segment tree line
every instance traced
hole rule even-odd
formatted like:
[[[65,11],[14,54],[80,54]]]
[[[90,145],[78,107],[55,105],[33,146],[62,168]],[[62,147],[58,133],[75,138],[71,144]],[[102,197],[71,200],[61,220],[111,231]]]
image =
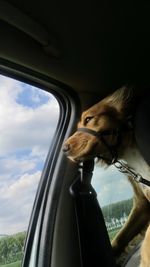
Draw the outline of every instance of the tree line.
[[[124,200],[119,202],[108,205],[103,207],[102,210],[105,221],[109,222],[112,218],[116,218],[119,219],[124,216],[125,213],[128,216],[131,210],[133,203],[133,199],[127,199],[129,200]]]
[[[2,237],[0,239],[0,266],[3,265],[4,265],[21,260],[23,256],[23,251],[24,243],[26,235],[26,232],[22,232],[14,235]]]
[[[102,210],[109,236],[110,240],[112,240],[119,230],[123,225],[126,221],[131,210],[133,205],[133,199],[130,199],[126,200],[111,204],[103,207]]]

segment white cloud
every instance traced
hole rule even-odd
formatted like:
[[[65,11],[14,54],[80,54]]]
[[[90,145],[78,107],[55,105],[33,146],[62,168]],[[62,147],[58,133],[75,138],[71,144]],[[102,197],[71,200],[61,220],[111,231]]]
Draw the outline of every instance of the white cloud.
[[[41,171],[38,171],[33,174],[29,174],[27,173],[22,176],[14,182],[3,186],[0,190],[0,233],[3,234],[11,234],[18,231],[22,231],[26,229],[28,224],[30,214],[31,214],[32,207],[35,195],[39,180],[41,176]]]
[[[42,105],[37,108],[28,107],[20,105],[15,102],[16,94],[10,94],[10,88],[6,90],[3,95],[1,91],[0,100],[0,131],[1,135],[0,142],[0,155],[3,155],[9,153],[18,149],[33,149],[34,146],[39,146],[39,149],[47,151],[47,145],[51,142],[58,119],[58,105],[56,104],[56,100],[50,100],[46,103]],[[10,101],[11,96],[12,100]],[[14,90],[14,88],[11,89]],[[19,90],[16,91],[19,92]]]
[[[34,170],[36,168],[37,160],[39,159],[35,158],[27,158],[29,157],[18,158],[15,156],[11,156],[7,158],[1,158],[0,163],[0,185],[4,183],[5,182],[9,181],[11,179],[17,179],[15,178],[27,172]]]
[[[29,90],[29,86],[26,86],[14,80],[0,76],[0,234],[11,234],[20,231],[25,230],[27,227],[30,214],[37,187],[41,174],[41,167],[49,149],[49,146],[53,136],[57,124],[59,113],[58,103],[51,95],[38,89],[37,94],[35,88],[31,86],[30,95],[30,105],[26,105],[25,100],[20,98],[21,94],[26,90]],[[31,105],[32,102],[38,103],[38,105]]]
[[[126,176],[125,175],[120,173],[114,166],[110,166],[109,168],[105,169],[101,167],[96,166],[94,170],[92,181],[92,184],[97,193],[97,197],[99,202],[101,206],[103,206],[114,203],[118,201],[124,200],[132,197],[133,196],[133,192],[132,187],[129,182]]]

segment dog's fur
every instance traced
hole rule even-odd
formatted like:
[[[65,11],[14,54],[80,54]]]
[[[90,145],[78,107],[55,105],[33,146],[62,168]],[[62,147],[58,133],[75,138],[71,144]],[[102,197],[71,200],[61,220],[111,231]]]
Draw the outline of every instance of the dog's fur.
[[[150,224],[149,226],[146,233],[145,238],[142,245],[141,252],[141,262],[140,267],[149,267],[150,265]]]
[[[122,87],[109,96],[99,102],[84,112],[83,113],[80,121],[78,124],[78,128],[82,127],[91,129],[97,132],[117,128],[124,124],[128,124],[128,118],[131,116],[134,109],[132,91],[130,88]],[[129,241],[140,232],[145,225],[148,225],[150,217],[150,189],[147,187],[137,183],[130,177],[128,177],[134,191],[134,202],[133,207],[127,221],[112,242],[112,246],[115,254],[118,255],[122,252]],[[81,161],[96,157],[102,154],[107,158],[111,156],[109,150],[99,138],[88,133],[77,131],[65,142],[64,149],[70,159],[74,161]],[[117,149],[118,159],[122,159],[126,161],[130,167],[132,167],[136,172],[142,174],[146,179],[150,180],[150,168],[141,155],[137,147],[133,131],[123,131],[122,136],[121,143]],[[150,227],[149,227],[142,247],[141,254],[142,259],[140,267],[145,267],[150,266],[150,252],[148,252],[150,244]],[[112,145],[116,143],[117,136],[111,135],[105,137],[107,144]],[[103,163],[108,163],[103,160]]]

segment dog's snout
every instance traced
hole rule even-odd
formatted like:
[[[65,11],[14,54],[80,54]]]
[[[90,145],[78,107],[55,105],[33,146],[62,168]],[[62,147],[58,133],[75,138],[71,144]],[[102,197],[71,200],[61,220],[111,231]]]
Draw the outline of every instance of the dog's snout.
[[[63,152],[65,152],[65,153],[69,151],[70,149],[70,145],[68,144],[64,144],[63,148]]]

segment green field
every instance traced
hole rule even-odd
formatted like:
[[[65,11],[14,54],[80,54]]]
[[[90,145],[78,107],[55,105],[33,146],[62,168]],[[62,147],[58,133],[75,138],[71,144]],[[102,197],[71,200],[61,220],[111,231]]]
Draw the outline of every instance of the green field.
[[[0,265],[0,267],[20,267],[21,265],[21,261],[19,261],[9,264],[4,265]]]
[[[6,236],[0,238],[0,267],[20,267],[21,265],[21,261],[23,257],[23,249],[26,236],[26,232],[22,232],[14,235]]]
[[[112,240],[118,232],[120,229],[120,228],[117,229],[109,231],[108,232],[110,240],[112,241]]]

